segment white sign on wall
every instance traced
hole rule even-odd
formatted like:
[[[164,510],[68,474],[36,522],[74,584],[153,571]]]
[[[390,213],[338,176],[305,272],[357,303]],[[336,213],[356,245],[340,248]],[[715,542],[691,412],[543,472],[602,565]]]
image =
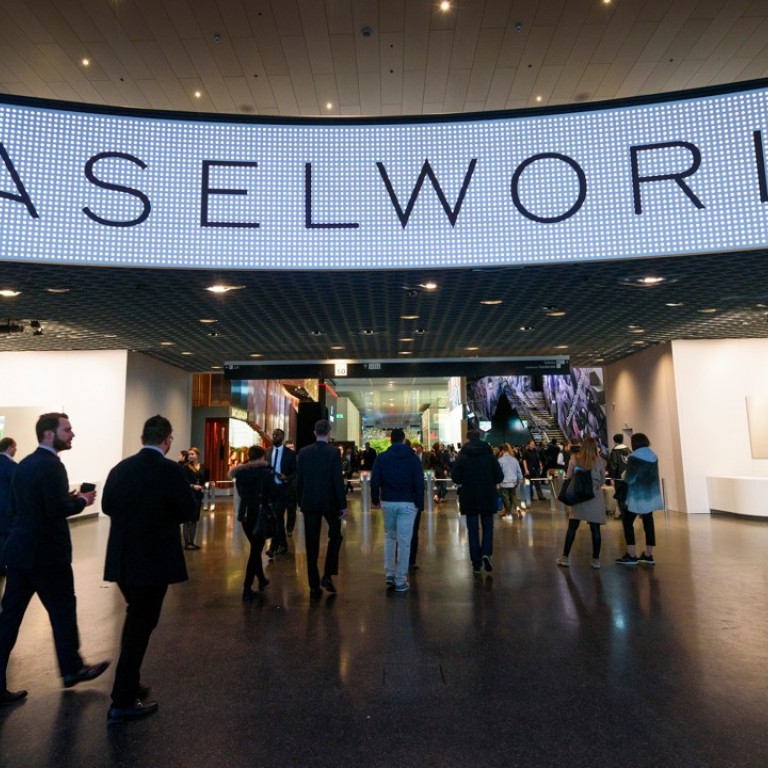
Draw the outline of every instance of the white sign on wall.
[[[243,269],[376,269],[484,266],[630,258],[768,248],[768,186],[765,156],[768,139],[768,82],[739,91],[737,85],[717,94],[648,103],[644,101],[556,110],[400,121],[285,121],[247,120],[56,110],[55,103],[0,99],[0,260],[74,264]]]

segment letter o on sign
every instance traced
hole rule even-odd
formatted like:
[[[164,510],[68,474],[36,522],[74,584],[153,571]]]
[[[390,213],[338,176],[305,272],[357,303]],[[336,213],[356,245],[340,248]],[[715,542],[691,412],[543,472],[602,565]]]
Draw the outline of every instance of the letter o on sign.
[[[528,158],[519,165],[514,174],[511,181],[511,194],[514,205],[523,215],[534,221],[542,223],[557,223],[574,215],[581,207],[585,201],[587,186],[586,177],[583,170],[577,162],[568,156],[557,153],[541,153]],[[574,205],[561,215],[549,217],[539,216],[527,210],[523,205],[520,199],[518,189],[520,178],[524,170],[533,163],[545,159],[553,159],[563,161],[573,168],[577,174],[579,185],[579,193],[578,198]]]

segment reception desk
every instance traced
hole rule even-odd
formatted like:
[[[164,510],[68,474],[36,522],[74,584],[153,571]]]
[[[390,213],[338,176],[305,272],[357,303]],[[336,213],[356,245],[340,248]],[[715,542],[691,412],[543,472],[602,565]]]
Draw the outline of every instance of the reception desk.
[[[710,512],[724,512],[743,516],[768,518],[768,478],[750,477],[707,477],[708,498]]]

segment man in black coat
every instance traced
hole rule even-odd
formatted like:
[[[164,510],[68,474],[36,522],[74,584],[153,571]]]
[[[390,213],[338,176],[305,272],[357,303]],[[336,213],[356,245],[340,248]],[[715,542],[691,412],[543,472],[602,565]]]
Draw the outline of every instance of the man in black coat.
[[[12,487],[12,514],[14,521],[5,549],[5,559],[8,570],[0,617],[0,705],[11,705],[24,699],[28,692],[7,690],[6,671],[10,654],[15,644],[26,609],[35,592],[49,614],[59,666],[65,688],[96,678],[106,670],[109,661],[86,667],[80,655],[72,563],[72,546],[67,517],[78,514],[95,501],[95,491],[70,493],[67,471],[57,455],[61,451],[70,449],[74,433],[68,417],[65,413],[48,413],[40,416],[36,424],[38,448],[19,463],[14,475]]]
[[[343,479],[341,455],[338,448],[329,444],[331,427],[330,422],[324,419],[316,422],[314,429],[316,442],[301,449],[297,461],[297,500],[304,516],[308,579],[311,599],[317,600],[322,597],[323,588],[332,593],[337,592],[331,578],[338,573],[339,552],[343,537],[341,533],[341,521],[347,514],[345,488]],[[317,566],[321,528],[323,517],[328,522],[328,544],[322,581]]]
[[[175,462],[165,458],[173,440],[172,427],[168,419],[158,415],[146,420],[141,438],[144,447],[135,455],[123,460],[110,471],[104,488],[102,509],[111,519],[104,574],[105,580],[117,583],[127,603],[126,616],[122,634],[120,658],[117,665],[108,722],[113,723],[145,716],[158,710],[157,702],[145,700],[150,691],[140,683],[140,669],[152,631],[157,625],[168,585],[188,579],[180,537],[179,525],[194,518],[197,511],[197,502],[182,468]]]
[[[288,551],[286,534],[285,515],[291,485],[294,481],[296,472],[296,454],[289,448],[283,444],[285,436],[284,431],[280,429],[274,429],[272,435],[272,446],[267,456],[267,461],[274,474],[272,499],[273,509],[275,516],[275,534],[272,538],[267,554],[270,559],[277,555],[286,554]],[[289,531],[294,527],[290,525]]]
[[[468,442],[463,446],[451,471],[452,480],[459,486],[460,513],[466,516],[470,557],[475,575],[481,574],[481,562],[487,572],[492,571],[493,533],[493,517],[497,509],[498,484],[502,482],[504,473],[490,446],[481,440],[482,436],[480,430],[469,430],[467,434]],[[482,544],[479,539],[479,522],[482,522]]]

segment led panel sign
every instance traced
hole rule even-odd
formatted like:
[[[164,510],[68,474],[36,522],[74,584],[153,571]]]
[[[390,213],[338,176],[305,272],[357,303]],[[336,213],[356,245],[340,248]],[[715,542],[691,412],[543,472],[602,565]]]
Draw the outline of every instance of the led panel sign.
[[[634,258],[768,247],[768,189],[765,146],[768,141],[768,83],[760,82],[744,90],[614,106],[406,122],[226,121],[127,112],[118,114],[56,109],[54,104],[0,99],[0,259],[71,264],[243,269],[393,269],[484,266]]]

